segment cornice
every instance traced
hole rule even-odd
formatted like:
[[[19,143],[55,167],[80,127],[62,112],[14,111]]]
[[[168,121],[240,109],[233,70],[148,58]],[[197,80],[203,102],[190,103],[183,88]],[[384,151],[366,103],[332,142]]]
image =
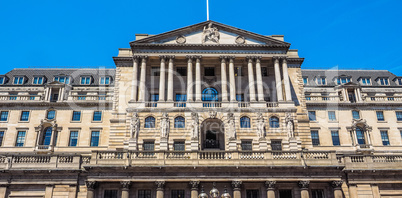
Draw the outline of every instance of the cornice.
[[[131,44],[130,45],[132,49],[133,49],[137,47],[155,47],[174,48],[185,48],[189,47],[206,48],[219,48],[223,47],[236,48],[283,48],[287,49],[290,47],[290,43],[289,45],[283,44],[284,45],[278,44],[265,45],[263,44],[159,44],[139,43],[133,43]]]

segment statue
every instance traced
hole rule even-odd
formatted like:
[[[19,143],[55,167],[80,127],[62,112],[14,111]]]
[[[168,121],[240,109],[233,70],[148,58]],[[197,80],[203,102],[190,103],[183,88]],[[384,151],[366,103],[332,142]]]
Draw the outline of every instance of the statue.
[[[133,114],[130,125],[131,127],[131,138],[135,138],[136,139],[139,132],[140,126],[140,121],[138,115],[138,113],[133,113]]]
[[[198,139],[199,127],[199,118],[198,113],[194,113],[194,112],[190,115],[192,115],[192,121],[193,119],[192,126],[192,139]]]
[[[286,115],[285,122],[286,120],[287,130],[287,134],[289,138],[294,138],[294,126],[293,119],[290,113],[287,113]]]
[[[170,124],[168,123],[170,123],[168,115],[169,114],[165,112],[162,114],[161,123],[161,137],[163,138],[167,138],[168,136]]]
[[[229,140],[231,140],[235,139],[236,135],[235,121],[233,113],[228,113],[228,119],[229,135]]]
[[[207,41],[209,40],[216,43],[219,43],[220,35],[217,28],[216,27],[212,27],[212,23],[210,23],[209,22],[208,27],[204,26],[202,38],[202,42],[203,44]]]
[[[260,139],[265,138],[265,121],[263,117],[262,113],[258,113],[257,116],[257,134]]]

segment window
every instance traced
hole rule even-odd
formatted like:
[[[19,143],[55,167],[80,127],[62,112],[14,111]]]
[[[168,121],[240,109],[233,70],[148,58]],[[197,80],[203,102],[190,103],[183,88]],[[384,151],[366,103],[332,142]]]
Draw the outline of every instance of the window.
[[[389,133],[385,130],[381,130],[383,131],[380,131],[381,135],[382,143],[385,147],[386,146],[390,145],[388,134]]]
[[[101,100],[106,100],[106,93],[102,92],[104,93],[98,93],[98,97],[99,95],[98,99]]]
[[[218,96],[218,91],[214,88],[205,88],[202,92],[202,101],[218,101],[219,97]]]
[[[236,100],[239,102],[244,102],[244,94],[236,94]]]
[[[81,112],[79,111],[74,111],[73,110],[72,121],[80,121],[81,119]]]
[[[38,97],[35,97],[39,94],[36,92],[34,93],[28,93],[32,96],[30,96],[30,100],[36,100],[34,99]],[[39,100],[39,97],[38,98]]]
[[[272,140],[271,143],[271,147],[272,151],[281,151],[282,149],[282,147],[281,140]]]
[[[279,128],[279,118],[275,117],[271,117],[269,120],[270,128]]]
[[[213,67],[205,67],[204,70],[204,76],[215,76],[215,68]]]
[[[265,77],[269,76],[268,75],[268,68],[266,67],[261,67],[262,76]]]
[[[43,134],[43,139],[41,143],[41,145],[47,145],[47,146],[51,144],[51,139],[53,130],[52,127],[48,127],[44,129]]]
[[[144,128],[155,128],[155,118],[153,117],[148,117],[144,119],[146,120],[145,121]]]
[[[365,137],[363,129],[359,127],[356,128],[356,132],[357,140],[359,145],[364,145],[365,143]]]
[[[151,190],[138,190],[138,198],[151,198]]]
[[[55,110],[49,110],[47,113],[47,119],[50,120],[54,119],[55,117]]]
[[[292,190],[286,189],[282,190],[279,190],[279,198],[292,198],[293,196],[292,194]]]
[[[357,119],[356,120],[360,119],[360,115],[359,112],[360,111],[354,110],[352,112],[353,119]]]
[[[5,82],[5,77],[0,77],[0,85],[4,84]]]
[[[4,121],[3,122],[8,120],[8,116],[9,112],[7,111],[1,111],[0,116],[0,121]]]
[[[185,191],[183,190],[172,190],[171,193],[171,198],[184,198],[185,196]]]
[[[118,198],[118,190],[105,190],[104,193],[104,198]]]
[[[336,121],[336,116],[335,111],[328,111],[328,119],[331,121]]]
[[[100,85],[109,85],[110,83],[110,77],[100,77]]]
[[[174,121],[174,127],[177,128],[185,128],[185,118],[180,116],[178,117],[176,117]]]
[[[82,77],[81,78],[81,85],[90,85],[91,83],[91,77],[89,76],[84,76]]]
[[[245,117],[241,117],[240,120],[240,127],[243,128],[250,128],[250,118],[243,116]]]
[[[235,67],[235,77],[239,76],[243,76],[242,69],[242,67]]]
[[[320,189],[312,189],[311,192],[311,196],[312,194],[311,198],[324,198],[324,190]]]
[[[314,111],[308,111],[308,116],[310,121],[316,121],[316,112]]]
[[[33,84],[39,85],[43,84],[43,77],[34,77],[33,80]]]
[[[351,81],[351,78],[349,77],[339,77],[335,79],[338,81],[336,81],[338,85],[340,84],[344,84],[347,83]]]
[[[303,84],[306,85],[308,84],[308,78],[307,77],[303,77]]]
[[[101,121],[102,119],[102,112],[100,111],[94,111],[93,116],[93,121]]]
[[[67,76],[56,76],[54,79],[54,80],[59,82],[62,83],[69,84],[70,80],[71,79]]]
[[[20,85],[24,84],[24,77],[14,77],[14,82],[12,83],[16,85]]]
[[[338,146],[340,145],[339,132],[336,130],[331,130],[332,141],[334,146]]]
[[[18,131],[16,143],[16,147],[23,147],[24,145],[25,140],[25,136],[26,132],[24,131]]]
[[[316,81],[317,83],[317,85],[326,85],[326,78],[324,77],[317,77]]]
[[[86,100],[86,95],[88,94],[84,92],[80,92],[79,94],[78,92],[78,100]]]
[[[151,94],[150,97],[150,101],[154,102],[159,101],[159,94]]]
[[[78,138],[78,131],[71,131],[70,133],[69,146],[73,147],[77,146]]]
[[[184,151],[185,149],[185,142],[183,141],[175,141],[173,147],[174,145],[174,150],[177,151]]]
[[[153,151],[154,149],[154,141],[145,141],[143,144],[143,150],[146,151]]]
[[[151,76],[160,76],[160,68],[158,67],[151,67]]]
[[[376,112],[377,118],[377,120],[380,121],[384,121],[385,120],[384,117],[383,111],[378,111]]]
[[[259,191],[257,190],[246,190],[246,198],[259,198]]]
[[[241,147],[243,151],[251,151],[252,149],[252,141],[242,141],[241,143]]]
[[[28,121],[29,120],[29,116],[30,112],[28,111],[22,111],[21,114],[20,121]]]
[[[4,136],[4,131],[0,131],[0,146],[2,146],[2,144]]]
[[[396,114],[397,121],[402,121],[402,112],[401,111],[397,111]]]
[[[177,73],[181,76],[187,76],[187,68],[185,67],[177,67],[176,69]]]
[[[361,84],[364,85],[371,85],[371,79],[368,77],[364,77],[360,79]]]
[[[319,134],[317,130],[312,130],[311,133],[312,142],[313,146],[316,146],[320,144],[319,138]]]
[[[402,85],[402,78],[397,78],[399,79],[396,79],[398,85]]]
[[[186,103],[185,103],[187,100],[187,95],[185,94],[176,94],[176,101],[180,103],[178,103],[177,102],[176,107],[186,107]]]
[[[17,95],[19,94],[15,93],[9,93],[10,97],[9,96],[9,100],[17,100]]]
[[[388,78],[378,78],[378,84],[383,85],[389,85],[389,83]]]
[[[97,147],[99,145],[100,131],[92,131],[91,133],[91,137],[90,146],[93,147]]]

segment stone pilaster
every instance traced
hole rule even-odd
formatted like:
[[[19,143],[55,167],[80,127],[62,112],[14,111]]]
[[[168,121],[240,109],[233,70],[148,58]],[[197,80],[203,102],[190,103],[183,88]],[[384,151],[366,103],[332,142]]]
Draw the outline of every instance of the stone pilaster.
[[[300,181],[299,180],[298,185],[301,189],[301,198],[309,198],[309,194],[308,190],[310,181],[306,180],[302,181]]]
[[[129,198],[129,192],[131,185],[131,181],[121,181],[120,184],[121,184],[122,192],[121,198]]]
[[[200,182],[201,181],[190,181],[191,191],[191,198],[198,198],[198,190]]]
[[[355,184],[349,184],[349,197],[352,198],[358,198],[357,187],[357,185]]]
[[[339,180],[335,180],[337,181],[332,181],[331,184],[332,188],[333,186],[334,192],[334,198],[343,198],[343,195],[341,187],[342,187],[343,181]]]
[[[236,180],[234,181],[232,181],[233,194],[233,198],[241,198],[241,189],[242,181]]]
[[[164,196],[164,191],[165,181],[156,181],[155,183],[157,188],[156,189],[157,193],[156,191],[156,198],[163,198]]]
[[[276,181],[269,180],[271,181],[266,181],[265,184],[267,192],[267,198],[275,198],[275,189]]]
[[[97,185],[97,182],[95,181],[86,181],[87,193],[87,198],[94,198],[94,192]]]
[[[9,186],[8,184],[2,184],[4,185],[0,185],[0,197],[7,197],[7,190]]]

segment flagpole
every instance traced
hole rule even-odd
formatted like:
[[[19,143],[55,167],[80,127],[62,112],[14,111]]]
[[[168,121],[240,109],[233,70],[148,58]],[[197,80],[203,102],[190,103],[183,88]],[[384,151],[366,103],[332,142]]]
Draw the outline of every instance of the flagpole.
[[[208,0],[207,1],[207,21],[209,21],[209,4]]]

